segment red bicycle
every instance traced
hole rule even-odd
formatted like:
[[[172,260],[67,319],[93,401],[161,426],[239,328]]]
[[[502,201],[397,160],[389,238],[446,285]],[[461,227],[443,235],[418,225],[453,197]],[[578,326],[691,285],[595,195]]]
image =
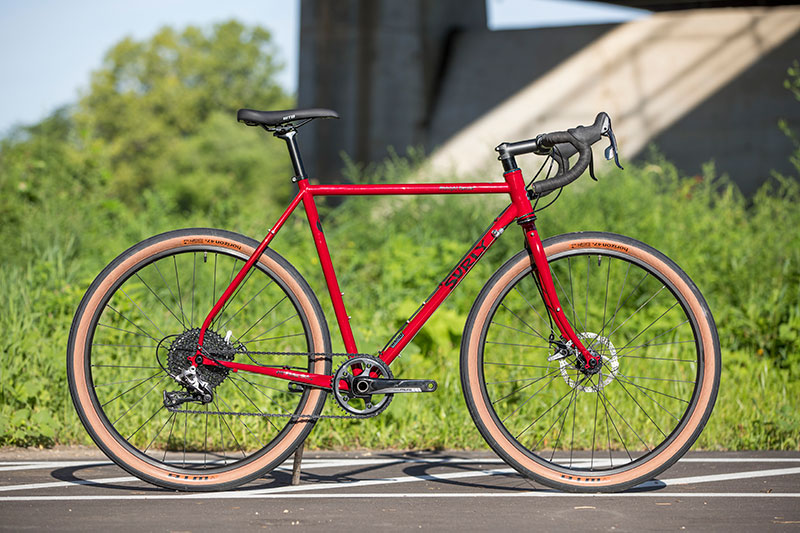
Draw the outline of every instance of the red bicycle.
[[[396,393],[430,393],[438,387],[432,379],[395,379],[390,364],[505,230],[515,221],[524,235],[524,249],[501,266],[482,288],[467,318],[461,346],[461,381],[469,413],[490,447],[515,470],[548,486],[570,491],[619,491],[653,478],[680,458],[697,439],[712,411],[719,385],[720,349],[714,321],[704,298],[686,274],[661,252],[628,237],[602,232],[571,233],[541,241],[535,225],[540,198],[576,180],[592,163],[591,145],[605,136],[611,142],[605,154],[619,163],[610,118],[601,112],[593,124],[496,147],[504,171],[502,183],[319,185],[309,183],[298,148],[297,128],[316,118],[337,118],[336,112],[323,109],[263,111],[240,109],[238,121],[266,129],[286,142],[299,191],[261,243],[233,232],[213,229],[184,229],[165,233],[136,244],[111,262],[94,280],[78,307],[70,332],[67,359],[70,390],[78,414],[93,440],[113,461],[137,477],[163,487],[182,490],[219,490],[237,486],[275,469],[304,441],[321,414],[329,392],[345,413],[336,417],[369,418],[385,410]],[[508,194],[511,201],[399,331],[375,355],[358,352],[315,202],[320,195]],[[333,354],[328,326],[316,296],[298,271],[268,245],[300,203],[305,209],[346,352]],[[552,157],[559,165],[554,177],[526,184],[514,157],[530,153]],[[577,152],[580,157],[570,169],[569,157]],[[334,369],[333,358],[345,357]]]

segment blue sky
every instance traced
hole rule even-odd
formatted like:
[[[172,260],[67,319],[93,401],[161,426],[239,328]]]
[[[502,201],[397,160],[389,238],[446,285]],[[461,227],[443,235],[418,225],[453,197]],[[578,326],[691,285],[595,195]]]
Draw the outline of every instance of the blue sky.
[[[216,22],[234,18],[251,25],[257,24],[269,29],[279,47],[286,67],[278,80],[288,91],[295,92],[297,84],[299,0],[127,0],[0,0],[0,128],[0,135],[6,133],[13,125],[35,123],[58,107],[77,101],[81,90],[88,89],[90,73],[101,65],[104,52],[126,35],[142,41],[165,25],[181,28],[190,24],[207,27]],[[622,21],[642,16],[643,12],[606,4],[564,0],[487,0],[487,15],[490,29],[499,29]]]

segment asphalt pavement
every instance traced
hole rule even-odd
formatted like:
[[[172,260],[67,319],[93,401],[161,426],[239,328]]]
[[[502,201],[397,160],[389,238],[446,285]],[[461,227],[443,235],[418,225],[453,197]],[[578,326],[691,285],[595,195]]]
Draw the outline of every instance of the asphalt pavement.
[[[511,531],[800,531],[800,452],[690,453],[657,479],[622,494],[571,494],[550,490],[517,474],[490,452],[417,452],[305,453],[300,485],[291,485],[291,461],[269,475],[236,490],[219,493],[182,493],[156,488],[130,476],[93,449],[71,448],[55,450],[5,450],[0,453],[0,530],[25,531],[149,531],[188,532],[220,530],[369,531],[380,530]]]

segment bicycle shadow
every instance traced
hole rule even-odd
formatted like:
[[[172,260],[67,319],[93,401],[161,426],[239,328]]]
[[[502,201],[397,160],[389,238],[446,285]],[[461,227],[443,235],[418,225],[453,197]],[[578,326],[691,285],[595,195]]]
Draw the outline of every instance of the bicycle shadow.
[[[540,493],[559,493],[560,491],[542,486],[512,470],[506,465],[489,459],[485,461],[457,455],[417,451],[413,452],[385,452],[354,459],[379,460],[374,463],[346,465],[347,458],[313,458],[301,468],[300,485],[308,488],[295,490],[323,490],[334,487],[344,488],[366,484],[375,485],[384,482],[390,485],[399,481],[426,483],[426,490],[432,492],[445,487],[450,490],[465,491],[476,490],[503,493],[535,492]],[[105,480],[82,472],[109,466],[109,462],[99,462],[56,468],[49,475],[59,481],[101,489],[152,494],[175,494],[175,491],[154,486],[137,480],[134,485],[111,478]],[[292,474],[290,463],[285,463],[270,473],[243,486],[225,491],[229,493],[270,492],[291,488]],[[668,485],[658,480],[650,480],[619,494],[650,492],[663,489]],[[342,465],[323,466],[327,459],[333,463],[341,460]]]

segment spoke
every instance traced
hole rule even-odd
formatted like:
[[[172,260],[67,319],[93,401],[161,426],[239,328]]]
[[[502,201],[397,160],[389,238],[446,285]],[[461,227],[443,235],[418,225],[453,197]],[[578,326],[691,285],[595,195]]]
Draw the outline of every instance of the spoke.
[[[655,319],[645,328],[632,338],[623,346],[619,350],[623,350],[629,346],[631,342],[632,342],[641,336],[644,332],[648,330],[657,322],[678,305],[679,301],[677,301],[660,315]]]
[[[112,425],[116,425],[116,423],[126,415],[143,399],[158,386],[160,382],[164,380],[166,376],[162,376],[157,382],[140,397],[124,412],[112,422]],[[106,403],[102,406],[105,407]]]
[[[688,319],[660,334],[650,339],[644,344],[632,347],[633,349],[627,353],[632,353],[637,350],[643,347],[675,344],[682,343],[694,343],[694,340],[682,341],[673,341],[672,343],[654,344],[649,344],[653,341],[675,330],[681,326],[688,323],[689,321]]]
[[[510,329],[529,336],[533,337],[537,337],[544,338],[540,336],[542,335],[534,335],[526,331],[503,324],[500,323],[493,320],[492,319],[491,324],[500,326],[505,328]]]
[[[186,443],[187,437],[188,417],[188,413],[184,413],[184,427],[183,450],[183,465],[185,469],[186,463]]]
[[[618,358],[625,357],[633,359],[634,358],[638,359],[653,360],[673,362],[680,362],[697,363],[697,361],[693,359],[675,359],[663,357],[641,356],[629,355],[630,351],[628,354],[616,354]],[[692,340],[687,342],[693,342]]]
[[[569,401],[563,412],[563,418],[560,413],[558,418],[562,420],[557,436],[557,439],[552,451],[550,460],[552,463],[555,453],[555,452],[559,445],[562,432],[571,406],[574,408],[574,403],[576,401],[579,389],[583,382],[587,380],[588,376],[585,376],[580,382],[576,382],[576,385],[572,389],[572,393]]]
[[[566,393],[558,400],[540,415],[532,422],[518,434],[514,437],[518,440],[521,435],[523,434],[539,420],[549,412],[555,407],[562,402],[564,398],[573,392],[573,389],[571,389]],[[538,448],[538,445],[544,437],[555,424],[555,421],[551,426],[536,445],[533,449],[534,450]]]
[[[638,379],[658,381],[664,381],[678,383],[691,383],[693,384],[697,382],[693,381],[685,380],[680,380],[664,378],[647,377],[641,376],[625,376],[626,378],[631,379]]]
[[[192,282],[191,305],[191,312],[190,327],[193,328],[194,326],[195,289],[196,285],[196,251],[193,255],[193,263]]]
[[[173,300],[178,300],[175,295],[166,279],[159,268],[157,262],[153,262],[152,265],[158,274]],[[181,324],[185,331],[187,329],[185,321],[185,317],[181,309],[181,318],[179,318],[173,313],[172,313],[175,317]]]
[[[503,423],[507,420],[512,416],[518,412],[532,399],[537,395],[555,379],[559,376],[555,375],[550,377],[549,381],[545,383],[535,392],[530,396],[520,405],[513,411],[506,416],[502,421]],[[536,380],[537,382],[549,376],[544,376]]]
[[[162,463],[166,461],[166,456],[168,451],[170,447],[170,442],[172,435],[176,418],[177,420],[177,413],[172,413],[172,422],[170,426],[170,429],[164,449],[164,453],[162,459]]]
[[[617,379],[621,379],[630,384],[640,389],[652,392],[673,399],[680,401],[689,405],[690,401],[679,397],[673,396],[669,394],[637,384],[627,379],[625,375],[618,372],[615,376]]]
[[[595,412],[593,421],[592,442],[591,449],[590,470],[594,470],[593,462],[594,458],[594,452],[595,448],[597,423],[597,418],[599,399],[599,394],[595,393]],[[599,384],[595,385],[595,386],[595,390]]]
[[[280,300],[276,303],[263,315],[243,333],[239,337],[240,339],[243,338],[255,327],[274,310],[275,310],[279,304],[288,298],[285,294]],[[245,341],[243,344],[247,344]],[[262,333],[259,337],[263,335]]]
[[[563,395],[560,399],[532,422],[530,426],[523,431],[520,435],[523,433],[551,410],[561,403],[561,401],[569,395],[573,395],[576,389],[570,388],[567,393]],[[537,450],[546,437],[550,432],[557,422],[561,419],[561,415],[566,411],[562,410],[556,417],[553,422],[542,435],[542,436],[539,440],[534,446],[531,450]],[[568,403],[567,408],[570,407]],[[552,455],[551,458],[552,461]]]
[[[254,342],[260,339],[265,335],[276,328],[282,325],[291,319],[297,317],[297,312],[272,327],[261,333],[261,334],[247,342],[242,342],[242,344],[246,345]]]
[[[570,286],[570,296],[568,299],[572,308],[573,312],[573,323],[578,324],[575,305],[571,302],[574,302],[574,292],[572,271],[571,264],[571,257],[568,257],[568,267]],[[583,325],[584,332],[586,329]]]
[[[261,440],[250,428],[243,420],[241,416],[237,416],[236,418],[248,432],[254,438],[260,443],[262,448],[266,445],[261,441]],[[235,411],[220,395],[219,400],[231,411]],[[247,400],[255,405],[252,401],[247,395],[243,393]],[[237,384],[236,386],[241,392],[241,387],[240,389]]]
[[[513,363],[489,362],[484,361],[484,365],[508,366],[517,367],[534,368],[547,369],[551,369],[550,365],[545,366],[539,365],[533,365]],[[556,370],[560,370],[557,367]]]
[[[217,301],[216,294],[216,282],[217,268],[217,264],[218,254],[214,253],[214,271],[213,276],[212,295],[212,299],[211,304],[212,308],[216,303]]]
[[[537,330],[530,325],[524,320],[515,313],[508,307],[503,303],[501,303],[501,307],[505,309],[521,322],[523,324],[533,331],[536,335],[545,340],[546,340]]]
[[[634,402],[645,415],[649,419],[662,435],[662,436],[666,438],[666,434],[655,421],[650,415],[648,411],[643,407],[641,405],[624,385],[622,380],[615,380],[622,388],[626,393]]]
[[[249,344],[255,342],[262,342],[281,339],[301,336],[305,336],[305,333],[299,333],[295,334],[292,334],[273,337],[266,338],[255,340],[248,341],[246,344]],[[241,343],[244,344],[246,343]]]
[[[586,294],[585,309],[584,324],[588,324],[588,310],[589,296],[590,282],[591,260],[591,255],[587,255],[587,271]]]
[[[164,370],[157,366],[143,366],[121,365],[99,364],[91,364],[92,367],[113,368],[117,368],[140,369],[145,369]]]
[[[251,278],[254,271],[254,269],[249,270],[242,281],[230,297],[226,301],[213,321],[212,324],[215,329],[220,329],[219,323],[231,304],[233,302],[234,302]],[[229,285],[233,282],[232,278]]]
[[[119,291],[126,297],[154,327],[158,330],[162,337],[166,336],[164,332],[157,326],[141,308],[138,304],[136,304],[130,296],[125,292],[123,288],[120,287]]]
[[[146,336],[150,338],[156,342],[160,342],[156,338],[151,335],[135,323],[133,322],[124,315],[109,304],[105,306],[113,311],[140,331]]]
[[[617,331],[626,323],[637,314],[665,288],[663,284],[660,289],[654,294],[649,298],[621,323],[609,333],[608,337],[610,337]],[[634,339],[638,337],[643,332],[639,332]],[[677,302],[672,306],[677,305]],[[667,312],[670,310],[668,308]]]
[[[219,418],[226,427],[232,438],[237,447],[242,454],[243,458],[246,458],[246,454],[241,445],[236,438],[235,434],[232,431],[224,416],[220,416]],[[217,411],[223,410],[219,408],[215,398],[213,401],[215,405]],[[227,466],[227,456],[225,456],[226,464]],[[224,453],[224,445],[223,447],[223,455]]]
[[[550,346],[541,346],[525,344],[515,343],[509,343],[493,341],[486,341],[486,344],[491,344],[511,346],[527,347],[539,349],[543,349],[548,350]]]
[[[654,398],[649,395],[646,391],[649,390],[660,394],[664,394],[659,391],[656,391],[642,387],[633,382],[628,381],[623,379],[618,379],[618,381],[623,382],[623,381],[637,388],[643,394],[649,399],[655,403],[676,420],[680,422],[680,418],[676,416],[659,402]],[[680,400],[681,399],[665,394],[664,396]],[[627,393],[627,388],[623,387]],[[688,400],[686,403],[689,404]]]
[[[559,369],[556,369],[543,376],[535,378],[530,378],[532,381],[528,384],[514,390],[505,396],[491,402],[493,406],[494,405],[502,401],[534,384],[543,379],[550,377],[551,381],[559,374]]]
[[[119,394],[110,400],[102,404],[101,407],[105,407],[123,395],[131,391],[145,383],[153,379],[158,375],[163,373],[163,370],[159,368],[159,372],[157,372],[148,377],[141,380],[134,386]]]
[[[135,275],[140,281],[166,310],[181,324],[184,329],[187,329],[183,319],[177,316],[173,311],[158,295],[146,281],[137,272]]]
[[[93,343],[92,346],[116,347],[137,348],[151,348],[149,349],[157,348],[157,346],[147,345],[140,345],[120,344],[98,343]]]
[[[574,304],[573,304],[569,294],[567,293],[560,280],[560,279],[555,271],[553,271],[552,275],[555,279],[561,289],[561,291],[567,299],[570,306],[573,312],[573,324],[578,324],[583,331],[587,331],[585,325],[579,322],[576,315],[575,308]],[[570,287],[572,291],[572,286],[571,269],[570,271]],[[562,306],[563,308],[563,301]]]
[[[94,388],[116,385],[127,383],[130,383],[142,381],[138,378],[135,379],[126,380],[99,384],[94,384]]]
[[[182,304],[182,295],[179,277],[177,269],[177,262],[176,255],[173,255],[173,260],[175,275],[178,294],[178,298],[179,306],[181,313],[182,317],[186,320],[186,316]],[[190,324],[191,327],[191,321]]]
[[[236,379],[231,381],[234,385],[248,400],[255,407],[259,413],[264,414],[263,412],[247,394],[236,384]],[[255,388],[255,390],[268,399],[273,403],[276,403],[272,398],[259,389],[248,380],[242,376],[241,379]],[[279,431],[279,428],[275,426],[275,425],[269,417],[265,417],[266,421],[277,431]],[[282,414],[286,414],[282,409],[281,411]]]
[[[150,448],[163,430],[170,421],[174,419],[176,413],[170,413],[170,415],[161,427],[156,433],[156,434],[147,446],[142,451],[143,454],[146,454],[148,449]],[[168,448],[168,442],[167,445]]]
[[[153,338],[145,334],[134,332],[120,328],[105,324],[99,323],[98,322],[98,326],[107,328],[122,332],[128,334],[136,336],[147,337],[152,339]]]
[[[218,327],[218,329],[224,329],[226,325],[242,311],[246,307],[266,289],[271,285],[272,285],[273,281],[271,280],[260,290],[248,301],[243,305],[223,324]]]
[[[608,424],[610,421],[623,447],[631,462],[633,461],[633,459],[623,437],[613,420],[608,411],[607,399],[604,393],[602,393],[602,389],[597,391],[602,401],[605,413],[608,442],[609,457],[612,469],[613,467],[613,459],[610,441],[610,432]]]
[[[519,282],[513,286],[515,290],[527,305],[536,315],[544,324],[545,320],[542,316],[536,309],[528,300],[519,288]],[[534,330],[539,337],[546,340],[544,336],[538,332]],[[527,279],[526,277],[521,279]]]
[[[125,439],[126,441],[130,441],[131,437],[132,439],[138,431],[151,420],[160,412],[165,408],[162,403],[159,409],[158,409],[143,423],[130,435],[126,438]]]
[[[603,395],[603,398],[607,403],[617,414],[620,418],[636,436],[640,441],[644,445],[648,452],[652,451],[650,448],[628,422],[626,418],[621,414],[610,400],[601,389],[599,392]],[[616,423],[615,426],[616,429]],[[627,446],[626,449],[627,452]]]

